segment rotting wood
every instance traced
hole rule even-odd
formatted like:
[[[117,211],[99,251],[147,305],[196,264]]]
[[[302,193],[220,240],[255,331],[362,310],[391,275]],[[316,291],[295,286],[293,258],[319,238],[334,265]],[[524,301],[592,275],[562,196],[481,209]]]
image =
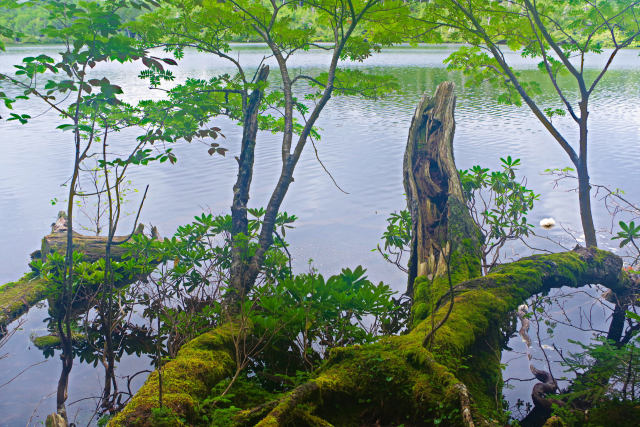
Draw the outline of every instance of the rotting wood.
[[[415,111],[409,131],[403,165],[403,180],[407,199],[407,203],[412,219],[412,230],[411,253],[408,268],[408,279],[407,294],[413,297],[413,288],[416,277],[424,276],[430,279],[446,274],[446,258],[450,253],[452,243],[457,246],[457,250],[466,252],[453,261],[470,262],[474,263],[479,254],[482,236],[465,207],[458,170],[455,165],[453,150],[453,141],[455,130],[454,112],[456,100],[454,83],[446,82],[439,85],[434,96],[423,95]],[[470,244],[466,246],[459,245],[461,238],[468,238]],[[461,268],[461,265],[452,265],[451,268]],[[471,265],[471,272],[476,269]],[[452,218],[453,212],[457,216]]]

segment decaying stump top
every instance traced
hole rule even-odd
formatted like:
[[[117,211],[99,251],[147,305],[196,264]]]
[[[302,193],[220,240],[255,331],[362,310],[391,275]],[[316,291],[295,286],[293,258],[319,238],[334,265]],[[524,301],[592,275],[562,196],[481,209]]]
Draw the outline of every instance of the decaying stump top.
[[[412,237],[408,279],[408,294],[413,296],[413,288],[416,277],[423,276],[431,278],[444,275],[447,269],[446,264],[448,258],[452,269],[469,270],[469,277],[477,274],[475,266],[480,258],[480,244],[482,236],[472,219],[465,204],[459,174],[454,161],[453,144],[455,129],[454,113],[456,101],[454,82],[442,82],[433,96],[423,95],[415,111],[409,132],[403,166],[403,178],[407,201],[412,220]],[[461,244],[461,239],[468,239],[465,245]],[[457,255],[452,257],[452,246]]]

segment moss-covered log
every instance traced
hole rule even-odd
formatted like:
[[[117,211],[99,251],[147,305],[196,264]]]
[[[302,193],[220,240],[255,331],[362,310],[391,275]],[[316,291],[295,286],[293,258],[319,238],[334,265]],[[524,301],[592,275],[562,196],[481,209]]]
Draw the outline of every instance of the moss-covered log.
[[[595,249],[577,248],[570,252],[529,257],[494,269],[489,275],[481,277],[479,246],[482,238],[465,207],[452,153],[454,96],[452,83],[445,83],[438,88],[435,98],[423,97],[416,111],[410,133],[405,160],[405,185],[415,227],[411,261],[417,278],[409,285],[414,297],[412,329],[407,335],[384,337],[374,344],[333,349],[325,364],[313,380],[294,389],[275,400],[237,414],[232,421],[237,425],[286,426],[435,425],[502,425],[506,420],[501,401],[500,345],[505,336],[501,330],[510,313],[530,296],[561,286],[577,287],[597,283],[616,291],[624,289],[629,283],[622,271],[622,260],[613,254]],[[177,360],[167,364],[165,376],[170,383],[173,376],[188,384],[194,381],[203,387],[183,398],[190,404],[171,404],[177,415],[194,424],[204,421],[192,418],[193,399],[205,397],[203,377],[210,383],[232,374],[232,368],[222,369],[220,345],[202,349],[196,358],[210,361],[192,375],[186,362]],[[131,413],[141,420],[151,415],[152,396],[157,396],[157,378],[152,376],[140,393],[110,425],[124,425],[132,422]],[[218,342],[227,336],[215,331],[205,336]]]
[[[577,287],[597,283],[615,290],[622,290],[627,283],[622,275],[622,260],[613,254],[595,249],[580,249],[560,254],[534,256],[498,268],[489,275],[460,283],[455,290],[454,306],[448,320],[437,332],[430,351],[423,346],[424,336],[430,332],[432,316],[437,322],[448,310],[448,302],[422,321],[408,335],[387,337],[372,345],[334,349],[326,366],[314,380],[296,389],[278,401],[257,425],[323,425],[321,421],[340,426],[379,424],[430,425],[434,420],[447,421],[447,425],[471,425],[462,419],[465,410],[476,425],[503,421],[500,397],[501,384],[500,357],[500,328],[508,314],[530,296],[561,286]],[[233,375],[232,329],[216,329],[187,344],[180,352],[176,360],[169,362],[164,369],[165,404],[190,423],[197,424],[194,409],[216,383]],[[111,425],[149,425],[146,420],[151,420],[151,409],[158,406],[158,382],[156,374],[152,374],[147,382],[121,414],[111,421]]]
[[[20,280],[0,286],[0,328],[24,313],[32,306],[47,297],[47,283],[32,272],[24,275]],[[32,258],[46,260],[46,256],[53,252],[66,253],[66,217],[62,211],[57,220],[52,226],[52,233],[43,237],[40,249],[31,254]],[[104,257],[107,239],[103,236],[87,236],[74,232],[73,242],[74,250],[83,254],[85,261],[92,262]],[[120,261],[126,250],[121,246],[116,245],[111,247],[111,258]],[[129,236],[115,236],[114,241],[120,243]],[[152,231],[152,237],[157,238],[157,232],[154,227]],[[136,233],[141,233],[143,228],[139,227]]]

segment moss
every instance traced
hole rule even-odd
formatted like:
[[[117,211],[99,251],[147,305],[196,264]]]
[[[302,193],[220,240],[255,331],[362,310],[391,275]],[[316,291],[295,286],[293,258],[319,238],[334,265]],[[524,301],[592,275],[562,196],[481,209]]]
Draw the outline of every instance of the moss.
[[[332,350],[327,369],[314,381],[318,388],[318,398],[312,401],[317,405],[314,414],[334,425],[346,426],[373,425],[377,423],[384,425],[427,425],[434,424],[434,420],[447,419],[449,425],[455,426],[463,422],[460,418],[453,415],[458,406],[458,394],[453,390],[459,382],[447,368],[435,361],[431,353],[424,349],[416,337],[404,336],[384,339],[374,345],[358,346]]]
[[[56,334],[50,334],[36,337],[32,337],[31,340],[35,346],[42,350],[59,347],[61,343],[60,337]],[[77,332],[72,332],[72,337],[75,342],[78,342],[86,340],[86,338],[84,334]]]
[[[599,402],[593,407],[586,411],[575,409],[571,409],[567,406],[559,409],[557,414],[549,419],[544,425],[544,427],[563,427],[574,426],[597,427],[611,426],[622,427],[636,427],[640,418],[640,404],[636,401],[604,400]]]
[[[638,402],[626,401],[618,401],[613,400],[603,402],[590,410],[586,424],[589,426],[609,426],[628,427],[637,426],[640,419],[640,405]]]
[[[43,279],[35,277],[32,273],[28,273],[24,277],[17,281],[8,283],[0,287],[0,325],[6,325],[28,310],[28,308],[45,298],[47,289],[47,282]]]
[[[197,410],[199,403],[207,397],[211,388],[233,372],[235,365],[233,354],[233,342],[232,338],[235,328],[231,323],[206,333],[187,343],[178,353],[177,357],[163,366],[163,404],[170,409],[181,419],[188,423],[197,418]],[[154,408],[158,407],[158,372],[154,371],[124,410],[110,421],[109,426],[131,425],[136,426],[151,426],[149,416]]]
[[[484,238],[469,215],[467,208],[456,197],[450,197],[448,201],[448,244],[450,248],[449,263],[450,277],[444,276],[439,276],[431,279],[426,277],[417,277],[414,283],[413,291],[412,322],[414,327],[421,321],[427,318],[431,313],[436,302],[449,292],[450,286],[449,279],[453,285],[472,279],[481,275],[481,245]]]
[[[220,382],[210,391],[209,395],[198,407],[199,417],[193,424],[206,425],[213,427],[227,427],[239,425],[253,425],[276,405],[265,404],[265,402],[275,402],[279,394],[265,390],[257,375],[247,376],[240,375],[227,391],[231,378]],[[228,393],[221,397],[225,389]]]
[[[32,340],[35,346],[42,350],[52,348],[59,346],[61,341],[59,336],[51,334],[37,337],[33,337]]]

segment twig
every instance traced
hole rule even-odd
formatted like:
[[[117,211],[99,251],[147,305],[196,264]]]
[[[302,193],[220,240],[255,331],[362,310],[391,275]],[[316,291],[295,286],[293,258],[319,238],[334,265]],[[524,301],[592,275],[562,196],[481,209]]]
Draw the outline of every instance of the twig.
[[[45,360],[38,362],[35,363],[25,368],[8,381],[2,384],[0,384],[0,388],[1,388],[7,385],[13,381],[28,370],[36,366],[40,365],[49,361],[51,359],[45,359]]]

